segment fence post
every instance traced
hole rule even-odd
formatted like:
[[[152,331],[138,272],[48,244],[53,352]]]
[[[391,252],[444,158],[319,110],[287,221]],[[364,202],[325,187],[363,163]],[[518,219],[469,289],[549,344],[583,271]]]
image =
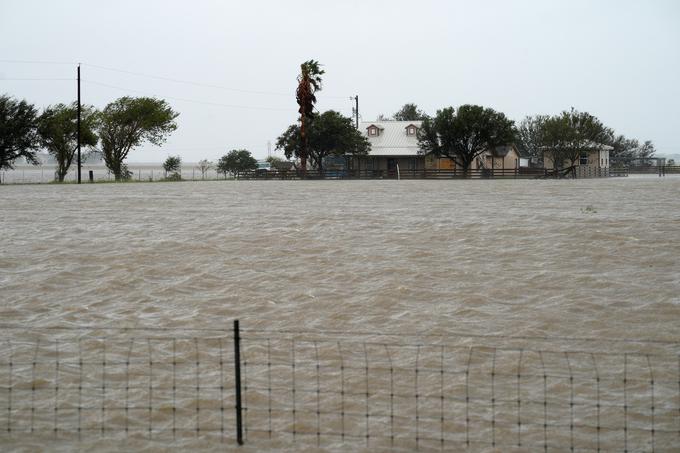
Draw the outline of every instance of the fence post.
[[[240,337],[239,320],[234,320],[234,354],[235,376],[235,396],[236,424],[237,444],[243,445],[242,410],[241,387],[241,380]]]

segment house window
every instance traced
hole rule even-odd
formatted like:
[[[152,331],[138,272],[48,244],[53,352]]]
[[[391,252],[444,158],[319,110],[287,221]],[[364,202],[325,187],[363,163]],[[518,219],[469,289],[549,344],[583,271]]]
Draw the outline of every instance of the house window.
[[[584,152],[580,154],[579,165],[583,166],[587,166],[588,164],[588,154]]]
[[[411,126],[407,128],[407,135],[415,135],[416,133],[416,128],[412,126]]]
[[[371,136],[379,136],[379,128],[373,125],[368,127],[368,135]]]

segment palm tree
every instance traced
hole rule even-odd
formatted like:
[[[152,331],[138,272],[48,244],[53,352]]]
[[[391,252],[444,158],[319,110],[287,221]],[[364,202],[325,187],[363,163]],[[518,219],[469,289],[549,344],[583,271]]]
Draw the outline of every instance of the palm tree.
[[[298,81],[298,86],[296,90],[296,99],[299,106],[300,120],[301,149],[299,154],[303,177],[306,172],[307,150],[307,142],[306,127],[312,122],[314,106],[316,102],[315,92],[321,90],[322,76],[325,72],[320,66],[319,62],[314,60],[309,60],[301,64],[301,72],[297,79]]]

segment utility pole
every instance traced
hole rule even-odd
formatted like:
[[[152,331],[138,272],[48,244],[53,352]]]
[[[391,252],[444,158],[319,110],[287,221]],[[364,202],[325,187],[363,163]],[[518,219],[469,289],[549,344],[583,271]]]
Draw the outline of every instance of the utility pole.
[[[81,101],[80,78],[80,64],[78,64],[77,71],[77,183],[81,185]]]
[[[355,116],[355,126],[358,130],[359,126],[359,100],[358,95],[353,96],[355,97],[350,97],[350,100],[354,100],[355,102],[355,106],[353,109]]]

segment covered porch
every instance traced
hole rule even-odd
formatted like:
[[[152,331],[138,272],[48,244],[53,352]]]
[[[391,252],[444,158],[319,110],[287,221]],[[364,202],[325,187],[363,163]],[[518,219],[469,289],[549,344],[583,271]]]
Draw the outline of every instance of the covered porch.
[[[399,173],[411,173],[425,169],[425,160],[424,156],[418,155],[370,155],[366,156],[353,156],[348,159],[348,170],[360,174],[374,175],[378,177],[396,178]]]

